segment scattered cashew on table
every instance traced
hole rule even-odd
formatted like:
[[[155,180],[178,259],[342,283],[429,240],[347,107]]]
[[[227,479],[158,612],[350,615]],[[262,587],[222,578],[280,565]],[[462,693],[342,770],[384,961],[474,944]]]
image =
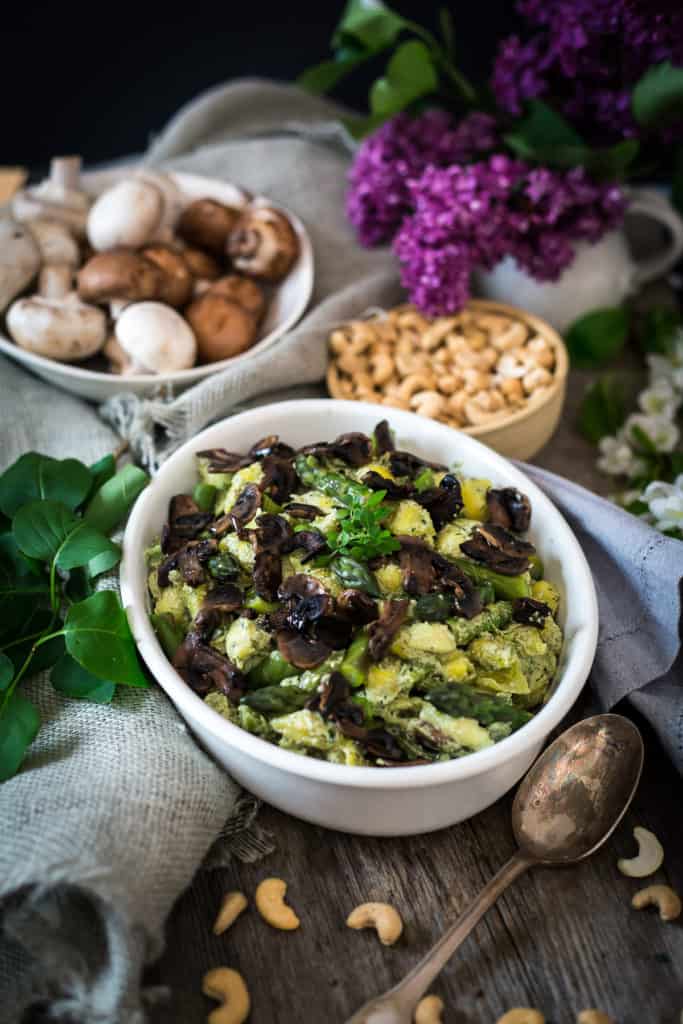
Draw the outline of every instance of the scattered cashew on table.
[[[224,897],[213,927],[213,933],[218,936],[224,933],[234,922],[237,918],[248,906],[248,901],[242,892],[236,891],[229,891]]]
[[[639,826],[634,829],[634,837],[638,845],[638,855],[632,859],[622,858],[618,860],[617,865],[620,872],[628,877],[639,878],[646,877],[654,873],[662,866],[664,859],[664,851],[662,845],[654,834],[648,830]]]
[[[397,910],[389,904],[378,902],[369,902],[360,905],[353,910],[347,918],[346,923],[349,928],[360,929],[371,927],[375,929],[382,944],[389,946],[394,944],[402,934],[403,926],[402,920]]]
[[[208,1017],[208,1024],[242,1024],[248,1017],[251,1006],[249,993],[243,978],[236,970],[226,967],[218,967],[209,971],[204,975],[202,988],[204,994],[220,1002],[220,1006],[212,1011]]]
[[[285,903],[284,899],[288,884],[284,880],[277,878],[267,878],[258,885],[255,895],[255,901],[257,909],[265,921],[276,929],[288,931],[297,929],[300,925],[300,920],[292,908]]]
[[[443,1000],[439,996],[431,994],[423,998],[418,1004],[414,1014],[414,1024],[442,1024],[442,1015],[444,1008]]]

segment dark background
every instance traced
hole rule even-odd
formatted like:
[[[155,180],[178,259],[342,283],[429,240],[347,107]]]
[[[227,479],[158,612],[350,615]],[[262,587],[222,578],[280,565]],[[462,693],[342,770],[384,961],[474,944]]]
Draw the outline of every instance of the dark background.
[[[89,164],[145,149],[151,136],[159,132],[177,109],[206,89],[237,76],[263,76],[291,81],[310,64],[328,57],[330,38],[344,6],[343,0],[270,4],[229,0],[214,4],[200,0],[170,0],[164,5],[124,0],[81,7],[58,0],[44,5],[8,0],[2,12],[0,78],[1,109],[0,164],[24,164],[37,173],[43,170],[52,154],[79,152]],[[474,80],[486,80],[498,40],[518,26],[511,0],[451,0],[461,66]],[[363,107],[372,73],[363,69],[334,94],[352,106]],[[435,29],[439,2],[395,2],[390,5],[401,13]]]

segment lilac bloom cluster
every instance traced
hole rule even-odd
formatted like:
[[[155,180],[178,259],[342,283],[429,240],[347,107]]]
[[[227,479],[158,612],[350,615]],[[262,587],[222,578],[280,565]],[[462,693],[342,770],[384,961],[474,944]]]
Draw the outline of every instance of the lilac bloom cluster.
[[[412,211],[412,202],[408,185],[409,180],[420,176],[427,166],[446,167],[457,162],[470,162],[493,150],[498,142],[494,118],[482,113],[473,113],[459,122],[446,111],[430,110],[416,118],[402,112],[389,120],[361,144],[350,173],[350,187],[347,197],[347,214],[363,245],[371,246],[390,241],[406,215]]]
[[[548,96],[590,141],[604,143],[635,135],[637,128],[631,112],[631,95],[634,85],[651,66],[667,60],[676,66],[683,66],[683,6],[679,0],[554,0],[518,0],[518,9],[539,31],[525,42],[513,35],[501,44],[494,68],[492,86],[499,106],[511,115],[519,116],[527,99]],[[663,136],[666,140],[672,134],[669,129]]]
[[[498,153],[487,160],[465,166],[427,167],[420,177],[408,180],[410,203],[414,212],[404,218],[393,245],[402,267],[402,281],[415,305],[431,316],[460,310],[469,297],[471,272],[478,268],[490,269],[505,256],[513,257],[519,265],[539,281],[556,280],[573,259],[575,242],[582,240],[594,242],[622,219],[626,201],[618,186],[596,184],[581,167],[566,172],[530,167],[527,163]]]

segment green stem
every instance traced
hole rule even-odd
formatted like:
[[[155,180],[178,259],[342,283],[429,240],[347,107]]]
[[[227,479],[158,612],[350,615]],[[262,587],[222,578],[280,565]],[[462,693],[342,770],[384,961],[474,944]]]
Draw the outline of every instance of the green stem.
[[[2,702],[0,705],[0,717],[26,671],[37,649],[48,641],[62,635],[66,632],[64,628],[42,636],[33,644],[22,665],[4,694]]]
[[[42,630],[26,636],[23,636],[0,647],[0,652],[3,652],[15,646],[40,637],[44,634]]]
[[[407,28],[424,41],[433,52],[444,73],[456,86],[463,100],[469,105],[475,105],[477,98],[476,90],[463,74],[452,64],[447,53],[434,35],[422,26],[407,19],[405,24]]]
[[[50,568],[50,603],[53,613],[56,614],[59,608],[59,601],[57,593],[56,561],[56,556],[52,561]]]

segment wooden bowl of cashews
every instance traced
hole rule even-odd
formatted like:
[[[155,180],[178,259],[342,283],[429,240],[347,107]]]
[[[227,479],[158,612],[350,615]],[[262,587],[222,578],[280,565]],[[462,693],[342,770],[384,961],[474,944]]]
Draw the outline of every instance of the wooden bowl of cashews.
[[[556,429],[563,407],[569,362],[566,347],[557,332],[542,319],[514,306],[487,300],[473,300],[457,315],[428,318],[408,304],[361,319],[348,321],[334,328],[329,337],[328,391],[333,398],[360,400],[411,411],[435,419],[477,438],[507,457],[528,459],[546,444]]]

